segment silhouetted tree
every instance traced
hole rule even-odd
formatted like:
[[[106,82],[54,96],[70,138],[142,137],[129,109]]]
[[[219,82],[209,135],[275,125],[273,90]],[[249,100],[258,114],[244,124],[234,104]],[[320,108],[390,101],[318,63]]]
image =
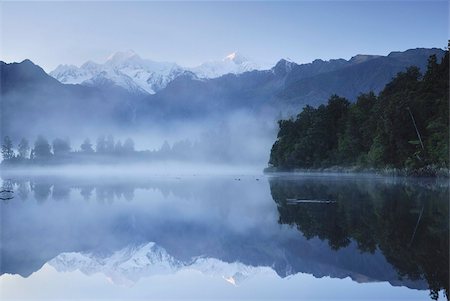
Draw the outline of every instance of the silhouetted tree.
[[[12,143],[11,138],[10,140],[9,136],[5,136],[3,142],[1,150],[2,155],[4,160],[6,160],[14,158],[13,144]]]
[[[105,137],[106,136],[102,135],[98,137],[96,143],[96,152],[99,153],[104,153],[106,150],[106,142]]]
[[[94,151],[94,150],[91,143],[89,138],[86,138],[83,143],[82,143],[80,147],[82,151],[82,152],[89,153],[93,153]]]
[[[124,143],[123,146],[123,150],[126,152],[134,152],[134,142],[131,138],[127,138]]]
[[[120,140],[118,140],[115,145],[114,150],[115,153],[122,153],[124,149],[123,148],[122,144]]]
[[[54,156],[55,155],[58,156],[62,155],[66,155],[70,152],[71,148],[69,143],[68,140],[61,139],[59,138],[55,138],[52,143]]]
[[[52,155],[51,151],[51,147],[47,140],[42,136],[40,135],[35,142],[33,152],[33,157],[36,158],[40,159],[43,158],[47,158],[51,156]]]
[[[168,142],[166,141],[164,141],[164,142],[160,149],[160,152],[166,154],[170,152],[171,150],[171,148]]]
[[[24,138],[22,138],[18,146],[19,157],[23,159],[27,158],[30,150],[30,148],[28,140]]]
[[[114,141],[114,137],[112,135],[108,135],[106,139],[105,145],[106,151],[107,152],[111,153],[114,152],[114,145],[115,147]]]

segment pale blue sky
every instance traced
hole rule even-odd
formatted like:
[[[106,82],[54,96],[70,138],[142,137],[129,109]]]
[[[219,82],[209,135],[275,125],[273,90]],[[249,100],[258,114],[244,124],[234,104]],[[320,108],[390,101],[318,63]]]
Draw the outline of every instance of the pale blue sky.
[[[185,66],[193,66],[209,60],[219,59],[236,50],[257,61],[272,64],[282,58],[289,58],[300,63],[309,62],[315,59],[348,58],[356,54],[387,54],[391,51],[420,47],[447,47],[449,6],[447,1],[382,1],[282,2],[74,2],[37,2],[1,2],[1,38],[0,59],[9,62],[28,58],[50,71],[61,63],[79,65],[90,59],[99,62],[104,61],[108,55],[115,51],[132,49],[143,57],[159,61],[173,61]]]

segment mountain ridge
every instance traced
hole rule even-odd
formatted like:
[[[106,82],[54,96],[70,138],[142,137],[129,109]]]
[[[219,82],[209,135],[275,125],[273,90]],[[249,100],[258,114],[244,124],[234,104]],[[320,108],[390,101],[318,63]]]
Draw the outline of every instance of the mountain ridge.
[[[154,94],[142,93],[140,86],[135,86],[133,91],[116,84],[105,76],[101,75],[84,85],[74,84],[63,84],[47,74],[42,68],[27,60],[20,63],[0,64],[1,78],[2,136],[9,135],[13,137],[33,137],[45,130],[50,136],[63,136],[76,124],[80,133],[89,131],[99,125],[123,129],[139,126],[147,130],[149,126],[173,121],[222,120],[234,112],[241,111],[263,120],[276,122],[276,118],[294,116],[306,105],[316,106],[326,102],[331,94],[339,94],[353,102],[360,93],[379,92],[397,72],[403,71],[414,64],[423,70],[427,64],[429,55],[436,54],[439,61],[445,51],[436,48],[428,49],[419,48],[401,52],[394,52],[387,56],[355,56],[348,60],[341,59],[326,61],[316,60],[308,64],[299,65],[285,59],[280,60],[275,66],[268,70],[254,70],[237,74],[229,73],[216,78],[202,79],[189,72],[180,73]],[[21,120],[28,120],[35,125],[31,128],[25,128]],[[96,68],[96,63],[86,62],[85,69]],[[135,61],[141,63],[138,57],[132,56]],[[121,58],[117,57],[114,64],[118,64]],[[131,81],[130,76],[121,78]]]

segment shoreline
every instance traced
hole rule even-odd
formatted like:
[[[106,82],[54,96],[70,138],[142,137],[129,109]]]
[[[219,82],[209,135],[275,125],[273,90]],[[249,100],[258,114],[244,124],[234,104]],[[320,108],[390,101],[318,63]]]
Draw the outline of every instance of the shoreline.
[[[292,169],[272,167],[268,167],[263,170],[264,174],[287,173],[306,173],[315,174],[313,173],[321,174],[325,173],[336,174],[364,174],[381,176],[421,178],[442,178],[446,179],[450,178],[450,170],[446,168],[431,166],[427,166],[419,169],[397,168],[366,168],[355,166],[350,167],[338,166],[331,166],[333,167],[315,168],[292,168]]]

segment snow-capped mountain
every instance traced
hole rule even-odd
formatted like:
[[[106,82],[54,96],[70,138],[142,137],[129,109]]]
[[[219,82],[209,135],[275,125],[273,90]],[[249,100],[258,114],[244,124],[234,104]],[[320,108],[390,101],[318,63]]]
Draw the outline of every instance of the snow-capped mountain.
[[[78,270],[87,275],[91,275],[97,273],[102,273],[115,284],[120,285],[130,286],[137,282],[140,278],[158,275],[171,274],[184,269],[191,269],[213,277],[219,277],[232,284],[237,285],[246,279],[259,272],[262,269],[258,267],[247,266],[239,262],[227,263],[217,259],[200,257],[195,258],[188,262],[181,261],[168,254],[166,250],[152,242],[138,246],[125,248],[115,252],[107,256],[103,256],[90,253],[63,253],[48,262],[53,267],[60,272],[70,272]]]
[[[261,68],[254,62],[248,59],[237,52],[233,52],[220,61],[213,61],[204,63],[199,66],[189,69],[194,73],[200,78],[212,78],[219,77],[223,75],[231,73],[234,74],[239,74],[244,72],[256,70]]]
[[[92,86],[107,85],[114,84],[133,92],[153,94],[164,87],[175,78],[182,74],[188,73],[188,71],[174,63],[156,62],[142,58],[132,51],[118,52],[109,57],[104,64],[99,64],[89,61],[79,67],[72,65],[60,65],[49,74],[64,84],[80,84]]]
[[[153,94],[166,87],[168,83],[181,75],[186,75],[199,78],[214,78],[229,73],[236,74],[257,69],[259,68],[256,64],[235,52],[227,56],[222,61],[208,62],[193,68],[184,68],[174,63],[162,62],[156,62],[151,60],[143,59],[132,50],[125,52],[118,52],[108,57],[104,65],[89,61],[79,67],[72,65],[60,65],[49,74],[53,77],[64,84],[81,84],[89,86],[99,86],[116,85],[124,88],[132,92]]]

